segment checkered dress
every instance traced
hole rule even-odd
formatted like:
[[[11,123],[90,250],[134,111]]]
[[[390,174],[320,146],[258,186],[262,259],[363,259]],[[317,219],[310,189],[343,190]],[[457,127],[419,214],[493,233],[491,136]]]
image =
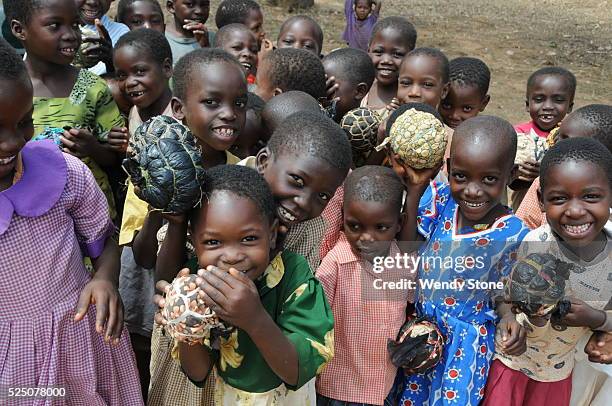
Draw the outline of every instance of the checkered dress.
[[[537,191],[540,186],[540,178],[536,178],[527,192],[516,212],[516,216],[522,220],[531,230],[536,229],[541,226],[547,224],[545,213],[541,211],[537,195]]]
[[[20,181],[0,194],[0,217],[8,215],[8,228],[0,233],[0,269],[3,273],[0,286],[0,386],[65,387],[66,397],[54,399],[39,399],[19,404],[48,405],[143,405],[135,361],[127,331],[124,329],[119,346],[108,345],[95,330],[96,308],[91,305],[83,321],[73,322],[74,310],[83,287],[91,280],[83,264],[83,255],[98,256],[102,251],[106,238],[113,233],[114,228],[109,217],[106,200],[89,169],[78,159],[61,153],[57,147],[43,142],[31,142],[23,149],[24,173]]]

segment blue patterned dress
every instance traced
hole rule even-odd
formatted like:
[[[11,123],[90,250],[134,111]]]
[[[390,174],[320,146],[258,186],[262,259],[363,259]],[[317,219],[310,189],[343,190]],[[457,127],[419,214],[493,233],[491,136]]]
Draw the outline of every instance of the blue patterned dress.
[[[417,405],[478,405],[483,396],[489,367],[494,351],[496,316],[492,299],[499,291],[474,288],[475,283],[492,283],[502,281],[509,273],[518,244],[529,231],[518,218],[511,214],[500,217],[485,230],[460,233],[457,227],[458,206],[451,195],[449,185],[432,183],[420,201],[418,217],[418,230],[427,240],[420,253],[422,261],[419,270],[419,282],[431,281],[463,283],[463,288],[419,286],[417,293],[417,314],[427,316],[436,322],[446,339],[440,363],[426,374],[405,375],[400,405],[406,406]]]

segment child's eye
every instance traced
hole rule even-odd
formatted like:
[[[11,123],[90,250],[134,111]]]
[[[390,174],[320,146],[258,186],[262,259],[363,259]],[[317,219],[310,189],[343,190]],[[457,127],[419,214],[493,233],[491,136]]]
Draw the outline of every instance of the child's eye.
[[[412,81],[408,79],[401,79],[403,80],[399,80],[401,81],[399,82],[401,86],[410,86],[412,83]]]
[[[210,246],[215,246],[220,245],[220,241],[218,240],[205,240],[204,243],[205,245]]]
[[[554,204],[559,204],[565,202],[567,199],[563,196],[553,196],[549,198],[549,202],[550,201]]]
[[[236,106],[242,109],[242,108],[246,108],[247,102],[245,99],[240,99],[235,102],[235,104]]]
[[[236,45],[231,48],[236,51],[240,51],[242,50],[242,46],[238,45]]]
[[[132,25],[138,25],[138,26],[143,24],[143,21],[139,19],[133,19],[131,22]]]
[[[493,176],[485,176],[484,179],[485,183],[489,183],[490,184],[495,183],[497,180],[497,178]]]
[[[247,236],[242,239],[243,242],[253,242],[258,240],[258,237],[254,236]]]
[[[329,195],[325,193],[319,193],[319,198],[324,201],[330,200],[329,199]]]
[[[384,232],[389,230],[391,228],[386,225],[383,225],[381,224],[377,226],[377,229],[380,231]]]
[[[119,81],[125,81],[127,79],[127,75],[125,73],[121,72],[122,73],[116,73],[116,79]]]
[[[360,225],[359,224],[349,223],[348,226],[350,230],[355,232],[359,230],[360,229]]]
[[[452,173],[452,177],[456,180],[458,181],[462,181],[465,180],[465,176],[463,174],[459,173]]]
[[[141,76],[145,74],[146,72],[146,70],[141,68],[138,68],[136,72],[138,74],[136,75],[141,75]]]
[[[555,97],[555,102],[559,103],[563,103],[567,100],[565,98],[561,97],[557,97],[556,99]]]
[[[51,29],[55,30],[59,28],[59,24],[57,23],[52,23],[48,25]]]
[[[450,103],[442,102],[440,105],[441,108],[445,110],[448,110],[452,108],[451,104]]]
[[[532,98],[533,101],[539,103],[543,102],[544,98],[540,96],[537,96]]]
[[[601,195],[592,193],[585,195],[584,198],[586,200],[599,200],[601,197]]]
[[[464,112],[468,113],[472,111],[473,109],[473,107],[471,106],[464,106],[463,109]]]
[[[304,186],[304,182],[302,178],[296,175],[290,175],[295,182],[298,186],[302,187]]]
[[[211,107],[218,106],[218,101],[214,99],[206,99],[202,102],[206,105]]]
[[[430,82],[425,82],[424,85],[425,87],[430,88],[434,87],[435,85],[434,83]]]
[[[289,39],[283,39],[283,41],[281,41],[285,44],[290,45],[293,43],[293,40]]]
[[[394,58],[403,59],[403,58],[405,55],[404,53],[396,52],[393,54]]]

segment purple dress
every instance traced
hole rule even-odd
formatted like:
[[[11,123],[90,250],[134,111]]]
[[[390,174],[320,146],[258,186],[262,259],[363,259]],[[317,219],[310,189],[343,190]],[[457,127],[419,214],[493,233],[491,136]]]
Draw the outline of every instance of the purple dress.
[[[378,13],[371,12],[365,20],[359,21],[354,10],[354,0],[345,0],[345,7],[346,27],[342,38],[351,48],[355,48],[363,50],[367,52],[370,38],[374,27],[378,19]]]
[[[95,330],[95,306],[91,306],[84,319],[74,323],[74,312],[80,292],[91,279],[83,264],[83,256],[98,257],[102,252],[106,238],[115,231],[108,213],[106,200],[89,169],[77,158],[64,154],[50,141],[27,143],[21,152],[24,170],[20,180],[0,194],[0,273],[0,345],[0,388],[5,391],[10,387],[65,387],[65,397],[30,399],[17,404],[40,405],[143,405],[134,355],[125,329],[118,346],[107,344]],[[6,393],[2,393],[0,399],[6,399]]]

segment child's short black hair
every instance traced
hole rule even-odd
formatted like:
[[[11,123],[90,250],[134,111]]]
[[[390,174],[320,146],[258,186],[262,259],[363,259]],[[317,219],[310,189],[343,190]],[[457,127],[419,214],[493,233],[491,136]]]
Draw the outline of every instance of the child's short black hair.
[[[302,49],[286,48],[281,48],[269,52],[264,58],[267,64],[268,70],[268,77],[272,86],[280,88],[284,91],[295,90],[303,91],[318,100],[326,95],[326,85],[325,72],[321,60],[317,56],[310,52]]]
[[[403,197],[404,187],[399,177],[391,168],[380,166],[369,165],[360,167],[352,171],[348,176],[344,184],[344,200],[345,204],[354,200],[363,201],[386,202],[390,202],[399,214],[401,210]]]
[[[571,99],[575,98],[574,97],[577,84],[575,75],[567,69],[561,67],[553,66],[544,67],[532,73],[529,77],[527,83],[527,95],[528,95],[535,82],[538,77],[547,75],[554,76],[560,76],[566,80],[570,91]]]
[[[43,0],[3,0],[3,6],[6,18],[9,22],[10,26],[10,21],[15,20],[19,21],[24,24],[28,24],[30,20],[32,14],[35,9],[41,8],[44,2]]]
[[[314,29],[314,33],[316,37],[319,52],[322,51],[323,46],[324,36],[323,31],[317,21],[310,17],[306,15],[298,15],[289,18],[284,21],[280,28],[279,33],[281,33],[290,25],[296,22],[300,21],[304,21],[312,25]]]
[[[408,53],[403,60],[402,65],[409,57],[416,56],[427,56],[437,60],[440,66],[440,72],[442,76],[442,81],[448,84],[450,76],[449,61],[445,54],[441,51],[439,49],[427,47],[420,47],[422,48],[417,48]]]
[[[241,31],[243,32],[247,32],[251,35],[253,35],[251,31],[244,24],[238,23],[231,23],[233,24],[224,25],[216,34],[214,40],[213,46],[218,48],[222,48],[227,40],[230,38],[230,34]]]
[[[190,76],[195,69],[201,66],[211,65],[215,63],[224,63],[236,66],[243,73],[243,68],[235,57],[221,49],[215,48],[201,48],[190,52],[179,59],[175,66],[173,76],[173,95],[182,100],[185,100],[186,92],[189,86]]]
[[[352,155],[350,143],[343,129],[329,118],[320,113],[308,112],[300,112],[291,115],[276,128],[268,143],[268,147],[273,155],[279,155],[284,153],[296,155],[310,155],[322,160],[333,167],[347,173],[352,164]]]
[[[323,61],[330,61],[341,66],[340,72],[342,77],[337,79],[347,80],[355,86],[362,82],[367,84],[369,89],[374,82],[376,71],[371,59],[365,51],[353,48],[344,48],[335,50],[324,57]]]
[[[591,137],[599,141],[610,151],[612,151],[612,106],[600,104],[592,104],[580,108],[571,113],[572,119],[579,119],[587,126],[592,129],[592,133]]]
[[[369,6],[371,7],[373,3],[373,0],[366,0]],[[359,0],[353,0],[353,5],[355,6]]]
[[[131,46],[148,53],[158,64],[163,65],[165,60],[169,60],[172,65],[172,50],[164,34],[152,29],[145,28],[141,28],[136,30],[132,30],[121,36],[115,45],[114,50],[117,50],[125,46]]]
[[[276,220],[276,205],[271,191],[268,184],[260,174],[254,169],[245,166],[237,165],[218,165],[206,171],[205,178],[202,186],[203,194],[209,199],[216,192],[226,191],[243,198],[248,199],[255,203],[263,217],[271,224]],[[194,209],[192,212],[192,216],[200,210]]]
[[[438,110],[431,106],[427,104],[421,103],[408,103],[402,105],[394,111],[392,112],[387,121],[386,130],[387,134],[389,134],[393,125],[398,118],[408,110],[413,109],[431,114],[435,117],[443,124],[443,119]]]
[[[29,78],[25,64],[22,58],[18,55],[16,51],[7,41],[0,37],[0,80],[11,80],[9,81],[21,80]]]
[[[462,122],[457,128],[453,134],[452,143],[462,143],[464,142],[477,143],[479,138],[483,136],[493,138],[497,146],[497,150],[504,153],[503,156],[509,164],[513,164],[515,159],[517,147],[517,134],[512,125],[507,121],[499,117],[486,115],[478,115],[478,116],[470,118]]]
[[[265,121],[268,131],[273,131],[285,120],[292,115],[301,112],[323,113],[320,104],[313,97],[302,91],[288,91],[275,96],[268,101],[263,108],[262,115]]]
[[[475,86],[479,91],[482,97],[487,95],[489,88],[491,76],[490,70],[486,64],[480,59],[471,57],[459,57],[450,61],[449,65],[450,77],[450,81],[460,86]]]
[[[120,0],[117,7],[117,12],[115,20],[117,22],[124,23],[125,25],[125,20],[127,16],[128,11],[132,4],[138,1],[143,1],[150,4],[154,6],[159,13],[164,16],[163,10],[162,10],[161,6],[157,0]]]
[[[251,110],[256,111],[259,115],[261,112],[264,108],[266,104],[266,102],[260,97],[254,93],[248,91],[247,96],[247,104],[246,106],[247,110]]]
[[[397,16],[391,16],[378,21],[373,28],[373,30],[368,44],[371,45],[372,39],[380,32],[388,28],[396,30],[400,33],[402,38],[406,41],[405,44],[409,51],[414,49],[417,41],[417,32],[413,24],[409,22],[406,18]]]
[[[578,137],[559,141],[548,150],[544,156],[540,165],[540,180],[541,188],[544,189],[547,182],[547,174],[552,167],[569,161],[586,162],[592,163],[600,167],[607,175],[609,184],[612,186],[612,153],[598,141],[592,138]]]
[[[215,17],[215,22],[218,29],[220,29],[226,25],[238,23],[243,24],[245,23],[251,10],[260,10],[260,7],[258,3],[252,0],[224,0],[218,6]]]

